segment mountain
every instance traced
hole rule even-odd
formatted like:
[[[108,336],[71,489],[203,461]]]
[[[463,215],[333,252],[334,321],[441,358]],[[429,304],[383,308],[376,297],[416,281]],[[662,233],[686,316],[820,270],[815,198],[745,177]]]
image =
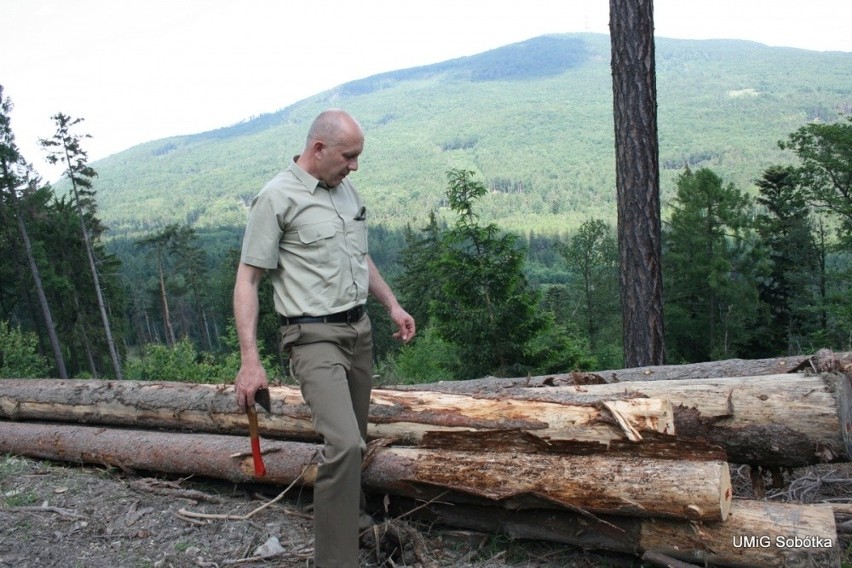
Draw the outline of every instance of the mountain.
[[[359,171],[351,175],[368,203],[373,223],[423,225],[428,212],[443,205],[447,169],[470,168],[492,191],[477,207],[483,219],[513,230],[564,231],[593,216],[615,222],[615,185],[609,36],[597,34],[546,35],[479,54],[432,65],[384,73],[344,84],[269,114],[209,132],[151,141],[94,163],[101,218],[116,233],[137,233],[175,222],[204,227],[244,224],[247,205],[260,187],[302,149],[308,125],[318,112],[331,106],[346,108],[363,124],[367,137]],[[675,176],[688,164],[691,168],[708,167],[740,188],[749,189],[768,165],[791,162],[794,156],[778,149],[777,142],[811,120],[831,121],[852,110],[852,54],[771,47],[744,41],[699,41],[656,39],[660,160],[663,201],[673,193]]]

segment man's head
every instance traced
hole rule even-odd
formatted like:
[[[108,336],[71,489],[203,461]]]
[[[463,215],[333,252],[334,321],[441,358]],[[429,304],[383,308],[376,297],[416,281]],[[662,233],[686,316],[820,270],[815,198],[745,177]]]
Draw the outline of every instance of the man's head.
[[[364,135],[360,124],[345,111],[338,109],[331,109],[323,112],[313,122],[309,130],[305,148],[297,162],[304,170],[331,187],[337,186],[350,172],[358,170],[358,158],[363,150],[364,142]]]

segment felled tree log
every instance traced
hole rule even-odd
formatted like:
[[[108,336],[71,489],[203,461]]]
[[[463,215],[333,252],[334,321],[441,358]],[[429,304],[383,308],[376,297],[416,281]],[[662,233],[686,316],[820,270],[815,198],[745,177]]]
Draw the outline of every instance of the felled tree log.
[[[410,442],[418,441],[427,431],[526,430],[549,440],[575,440],[605,444],[620,440],[639,441],[644,433],[674,434],[673,412],[668,401],[649,399],[601,401],[591,404],[572,404],[504,399],[479,399],[468,396],[425,392],[402,392],[377,389],[373,391],[369,420],[369,436],[376,438],[395,438]],[[247,417],[238,411],[233,387],[182,383],[85,380],[9,379],[0,381],[0,417],[16,420],[46,420],[241,434],[247,431]],[[289,439],[314,440],[315,436],[309,410],[297,387],[271,387],[272,413],[258,412],[260,432],[266,436]]]
[[[726,521],[691,525],[687,531],[683,523],[675,523],[660,519],[642,524],[641,545],[644,550],[657,550],[671,556],[695,563],[737,566],[825,566],[840,567],[840,555],[833,511],[830,505],[807,505],[758,501],[737,501]]]
[[[724,447],[731,462],[774,467],[795,467],[830,461],[850,461],[852,457],[852,389],[849,377],[838,373],[823,373],[816,375],[792,374],[695,380],[634,382],[598,385],[557,387],[548,389],[522,389],[526,392],[513,391],[510,396],[562,402],[591,402],[598,399],[612,399],[620,394],[628,399],[644,396],[670,400],[675,409],[675,428],[680,438],[705,439]]]
[[[403,447],[383,447],[375,443],[364,462],[363,481],[366,490],[415,498],[428,498],[439,492],[449,492],[442,500],[478,498],[509,508],[538,507],[562,507],[601,513],[709,520],[725,519],[733,498],[727,462],[717,460],[674,460],[605,454],[577,455],[492,451],[481,445],[477,452]],[[299,442],[263,441],[266,476],[255,479],[246,437],[102,428],[98,427],[0,421],[0,451],[46,459],[111,465],[125,469],[155,471],[181,475],[196,475],[242,482],[253,481],[286,486],[299,478],[309,485],[314,481],[319,445]]]
[[[413,512],[414,517],[459,528],[506,534],[514,538],[549,541],[573,545],[585,549],[641,555],[649,551],[661,552],[669,556],[700,565],[770,568],[786,566],[840,567],[840,553],[833,512],[829,505],[813,505],[743,500],[734,501],[725,522],[696,522],[611,516],[593,516],[558,510],[532,510],[510,511],[484,506],[432,503],[425,506],[421,503],[391,499],[392,512],[399,514]]]
[[[635,400],[643,397],[671,401],[674,406],[674,429],[681,439],[703,439],[725,448],[730,462],[770,467],[796,467],[831,461],[849,461],[852,456],[852,396],[849,377],[842,373],[798,374],[621,383],[596,385],[505,389],[493,395],[476,397],[429,392],[407,392],[376,389],[371,409],[370,432],[373,437],[394,437],[414,442],[427,430],[523,429],[544,438],[606,441],[629,438],[631,428],[618,425],[603,403],[615,399]],[[172,383],[144,383],[103,381],[15,380],[0,380],[0,416],[12,419],[44,419],[233,433],[246,431],[246,417],[237,412],[232,387]],[[260,413],[261,432],[267,436],[313,440],[314,433],[308,409],[296,388],[274,387],[272,414]],[[662,407],[620,412],[639,434],[652,431],[672,433],[670,414]]]
[[[425,384],[398,386],[392,387],[401,390],[425,390],[461,394],[480,395],[513,388],[529,388],[597,384],[631,381],[683,380],[771,375],[795,372],[804,369],[820,372],[834,370],[825,368],[825,359],[852,360],[852,353],[827,354],[823,350],[813,356],[805,355],[751,360],[735,359],[678,365],[667,365],[595,371],[576,371],[535,376],[502,378],[490,377],[461,381],[446,381]]]
[[[730,462],[770,467],[798,467],[823,462],[852,460],[852,392],[849,375],[833,372],[813,375],[798,373],[759,376],[659,381],[637,381],[607,384],[572,385],[537,388],[505,388],[492,395],[479,395],[554,402],[585,404],[622,397],[629,399],[646,396],[671,401],[675,411],[675,429],[679,439],[704,439],[725,448]]]

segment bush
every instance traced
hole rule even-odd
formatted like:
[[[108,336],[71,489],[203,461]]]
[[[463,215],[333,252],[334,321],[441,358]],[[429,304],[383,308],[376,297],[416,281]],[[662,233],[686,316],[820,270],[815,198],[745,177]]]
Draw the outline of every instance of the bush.
[[[171,381],[201,383],[233,383],[241,363],[236,333],[233,321],[228,324],[227,336],[222,340],[230,351],[218,358],[209,352],[198,353],[190,340],[186,337],[177,342],[173,347],[160,344],[151,344],[144,346],[140,358],[127,361],[124,377],[133,380]],[[273,356],[264,356],[264,347],[262,343],[258,345],[262,355],[262,360],[270,381],[276,379],[280,373],[278,364]]]
[[[38,339],[35,333],[22,331],[18,328],[14,328],[4,321],[0,321],[0,378],[41,378],[48,377],[52,366],[38,351]]]
[[[551,323],[543,328],[540,333],[530,340],[525,346],[525,354],[531,366],[530,373],[535,374],[565,373],[573,371],[589,370],[596,368],[597,360],[590,352],[587,341],[576,334],[570,332],[555,324]]]
[[[458,350],[451,344],[441,339],[431,328],[427,328],[423,333],[419,335],[414,343],[403,347],[399,352],[388,358],[386,364],[382,366],[383,384],[422,384],[456,379],[450,370],[453,366],[458,356]]]
[[[145,346],[139,359],[131,360],[127,362],[125,374],[128,379],[138,380],[171,381],[205,383],[220,382],[214,366],[205,361],[200,360],[193,345],[188,338],[183,338],[172,347],[160,344],[150,344]]]

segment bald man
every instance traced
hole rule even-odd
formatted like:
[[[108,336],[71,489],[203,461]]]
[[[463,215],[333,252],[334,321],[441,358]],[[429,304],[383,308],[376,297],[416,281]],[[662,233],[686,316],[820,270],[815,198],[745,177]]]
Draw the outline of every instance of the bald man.
[[[370,293],[386,308],[397,330],[393,337],[407,344],[416,333],[414,319],[402,308],[367,253],[366,208],[347,174],[358,169],[358,160],[364,148],[364,133],[356,119],[338,108],[321,113],[310,126],[304,151],[282,172],[265,185],[251,204],[234,291],[234,312],[241,353],[241,366],[234,385],[240,410],[254,404],[257,390],[267,386],[267,375],[259,358],[256,337],[259,312],[258,287],[265,270],[271,271],[275,307],[281,322],[282,346],[289,354],[291,374],[298,380],[304,398],[311,409],[313,425],[324,443],[314,491],[315,564],[319,568],[359,567],[358,538],[359,518],[363,518],[364,498],[361,488],[361,463],[366,446],[368,415],[373,369],[371,322],[363,307]]]

